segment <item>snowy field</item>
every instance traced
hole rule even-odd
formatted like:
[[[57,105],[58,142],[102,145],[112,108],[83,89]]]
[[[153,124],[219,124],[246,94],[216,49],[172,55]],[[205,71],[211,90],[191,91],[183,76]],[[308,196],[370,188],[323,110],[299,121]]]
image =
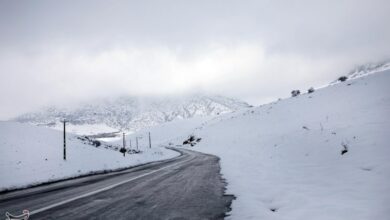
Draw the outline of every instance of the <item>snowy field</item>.
[[[151,140],[152,146],[169,146],[169,143],[173,144],[174,143],[169,141],[178,137],[186,136],[190,133],[197,127],[201,126],[207,121],[218,117],[214,116],[205,116],[201,117],[195,117],[188,119],[176,119],[172,121],[161,124],[153,127],[142,129],[136,132],[132,133],[126,135],[126,139],[127,145],[131,141],[133,150],[136,146],[136,137],[138,137],[139,147],[140,151],[149,147],[148,133],[151,132]],[[122,138],[121,137],[117,138],[106,138],[103,140],[114,140],[108,143],[118,144],[122,144]],[[101,140],[101,138],[98,139]]]
[[[300,220],[304,219],[329,220],[366,220],[370,219],[383,220],[389,219],[390,213],[390,94],[390,71],[385,71],[330,86],[309,94],[302,94],[298,97],[290,98],[247,110],[221,116],[196,129],[192,134],[203,139],[192,149],[217,155],[221,158],[222,172],[228,183],[227,193],[236,195],[237,199],[233,201],[230,219],[279,219]],[[182,143],[184,136],[177,139],[175,144]]]
[[[132,166],[157,160],[161,160],[171,158],[179,155],[178,153],[161,147],[155,147],[151,149],[143,149],[143,153],[139,154],[127,154],[125,158],[120,152],[109,149],[105,149],[103,145],[97,148],[89,144],[85,144],[75,136],[69,134],[67,140],[67,160],[63,162],[63,136],[62,132],[46,128],[12,122],[0,122],[0,171],[1,175],[0,182],[0,191],[7,189],[25,187],[45,182],[78,176],[100,171],[107,171]]]
[[[108,125],[102,123],[100,124],[85,124],[77,125],[69,123],[68,123],[66,128],[68,132],[79,135],[94,135],[104,133],[108,133],[119,132],[119,130],[108,126]],[[54,127],[51,128],[61,131],[63,130],[63,124],[61,123],[56,123]]]

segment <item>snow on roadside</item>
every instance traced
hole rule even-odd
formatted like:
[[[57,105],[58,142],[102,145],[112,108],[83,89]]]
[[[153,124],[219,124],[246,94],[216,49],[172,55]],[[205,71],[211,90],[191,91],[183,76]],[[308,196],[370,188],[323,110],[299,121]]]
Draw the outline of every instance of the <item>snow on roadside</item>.
[[[67,140],[67,160],[63,162],[63,139],[62,132],[50,129],[14,122],[0,122],[0,153],[1,157],[0,164],[0,191],[9,189],[25,187],[45,182],[58,180],[87,174],[100,171],[106,171],[133,166],[153,161],[167,159],[179,155],[179,153],[159,147],[155,147],[151,149],[143,149],[143,154],[127,154],[125,158],[120,152],[100,147],[95,147],[84,143],[77,138],[77,136],[69,134]]]
[[[238,197],[233,203],[230,219],[312,219],[321,220],[369,219],[386,220],[390,215],[390,135],[390,71],[385,71],[334,85],[314,92],[283,100],[247,110],[221,116],[196,129],[192,134],[203,139],[192,149],[220,156],[222,172],[228,183],[227,193],[234,194]],[[176,144],[181,144],[185,136],[177,139]]]

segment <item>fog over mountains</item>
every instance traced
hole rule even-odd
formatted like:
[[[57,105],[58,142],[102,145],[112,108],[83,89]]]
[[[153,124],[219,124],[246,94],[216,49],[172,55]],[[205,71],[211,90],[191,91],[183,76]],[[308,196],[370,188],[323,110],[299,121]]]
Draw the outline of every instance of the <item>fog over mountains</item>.
[[[92,135],[106,133],[112,133],[122,131],[127,132],[131,132],[179,119],[188,119],[196,117],[214,116],[250,107],[246,102],[222,96],[196,94],[196,95],[161,97],[145,97],[125,96],[110,98],[104,98],[92,100],[70,107],[51,106],[36,112],[32,112],[21,115],[13,119],[15,121],[58,129],[62,129],[62,125],[61,121],[65,119],[69,122],[69,131],[75,133],[82,135]],[[345,75],[349,78],[356,78],[380,71],[390,69],[390,60],[385,62],[371,63],[358,66]],[[337,79],[330,84],[338,83]]]
[[[348,74],[348,76],[352,78],[374,73],[390,69],[390,61],[384,61],[382,62],[372,63],[368,63],[364,65],[357,66],[355,69],[351,70]]]
[[[71,127],[71,132],[82,134],[95,134],[122,131],[134,131],[178,119],[186,119],[195,117],[212,116],[235,111],[241,109],[250,107],[250,105],[242,101],[221,96],[192,95],[187,97],[143,98],[126,96],[110,99],[106,99],[96,100],[81,104],[72,108],[64,108],[56,106],[48,107],[37,112],[26,113],[12,120],[19,122],[60,129],[62,120],[66,119]]]

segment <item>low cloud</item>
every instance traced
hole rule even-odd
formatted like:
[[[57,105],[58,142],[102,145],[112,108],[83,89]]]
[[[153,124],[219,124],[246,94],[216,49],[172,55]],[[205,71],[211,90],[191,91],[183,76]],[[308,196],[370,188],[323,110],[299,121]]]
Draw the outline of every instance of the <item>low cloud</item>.
[[[304,89],[325,84],[359,64],[390,59],[390,31],[387,27],[390,5],[387,1],[359,1],[246,1],[171,1],[167,2],[147,1],[140,3],[125,1],[116,1],[110,4],[104,1],[68,1],[60,2],[46,1],[26,2],[8,1],[0,2],[0,27],[3,33],[0,37],[0,97],[2,104],[0,119],[5,119],[46,105],[55,104],[65,105],[93,98],[122,95],[147,96],[182,95],[193,93],[212,93],[234,97],[256,104],[287,96],[292,89]]]

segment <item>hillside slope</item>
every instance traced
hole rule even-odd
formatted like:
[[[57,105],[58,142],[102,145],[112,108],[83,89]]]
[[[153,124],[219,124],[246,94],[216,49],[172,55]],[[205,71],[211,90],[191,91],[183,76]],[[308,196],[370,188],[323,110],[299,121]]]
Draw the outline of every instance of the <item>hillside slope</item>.
[[[158,125],[178,119],[190,119],[195,117],[208,116],[214,116],[250,107],[247,103],[237,100],[220,96],[191,95],[193,96],[162,98],[156,97],[152,98],[122,97],[111,99],[104,99],[92,101],[84,103],[72,108],[67,108],[51,107],[38,112],[24,114],[14,119],[15,121],[48,127],[62,129],[60,121],[64,119],[69,120],[69,131],[81,135],[86,135],[124,131],[129,131],[134,132],[146,128]]]
[[[231,219],[309,219],[324,220],[369,219],[386,220],[390,214],[390,148],[390,70],[332,85],[309,94],[305,94],[247,110],[221,116],[194,130],[193,135],[202,139],[193,149],[217,155],[221,158],[222,172],[228,183],[227,193],[235,194],[237,198],[232,205]],[[177,138],[175,144],[181,144],[186,137]]]
[[[2,158],[0,161],[0,173],[4,174],[0,179],[0,191],[8,189],[19,188],[51,181],[78,176],[100,171],[105,171],[132,166],[152,161],[170,158],[178,155],[178,153],[173,151],[162,148],[142,148],[143,153],[137,154],[127,154],[125,158],[120,152],[109,149],[104,143],[98,147],[93,146],[84,141],[80,140],[77,136],[68,134],[67,139],[67,160],[63,161],[63,137],[61,132],[50,129],[12,122],[0,122],[0,154]]]

